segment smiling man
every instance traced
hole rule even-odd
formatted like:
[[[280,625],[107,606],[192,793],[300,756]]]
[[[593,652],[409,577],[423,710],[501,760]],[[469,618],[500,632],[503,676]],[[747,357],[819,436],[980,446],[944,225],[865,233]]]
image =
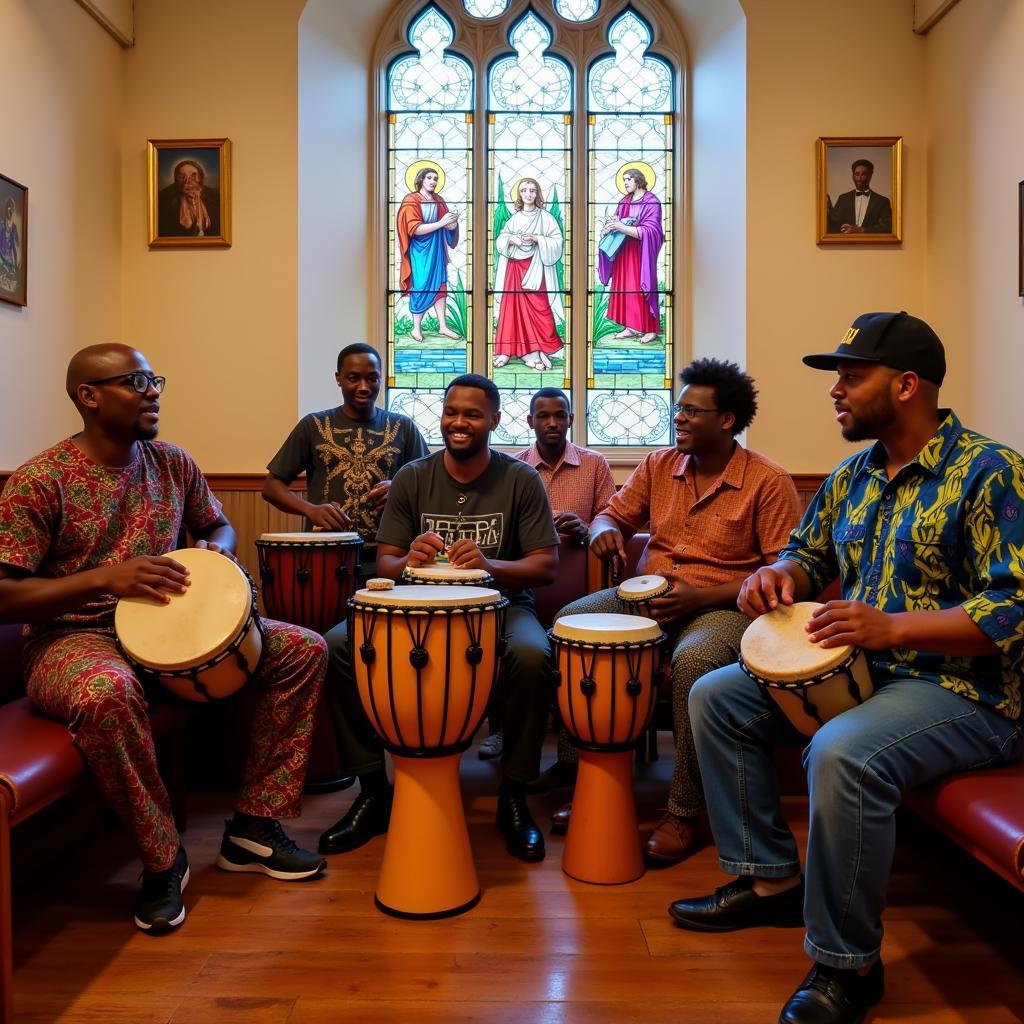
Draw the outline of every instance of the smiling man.
[[[186,916],[182,893],[189,880],[188,860],[173,820],[169,796],[158,773],[145,689],[118,647],[112,622],[119,597],[147,597],[165,603],[192,583],[186,567],[171,557],[183,523],[198,545],[233,558],[236,536],[196,464],[182,448],[156,440],[165,377],[154,374],[142,354],[123,344],[86,347],[71,359],[65,386],[83,421],[83,431],[39,454],[13,473],[0,498],[0,622],[30,622],[30,640],[25,650],[27,696],[42,713],[64,721],[103,793],[132,834],[141,853],[144,873],[133,920],[140,929],[159,934],[181,924]],[[275,819],[297,816],[326,658],[322,638],[298,627],[264,619],[264,655],[251,686],[255,694],[250,749],[235,813],[226,826],[217,865],[224,870],[262,872],[281,880],[317,876],[326,865],[318,855],[299,849]]]
[[[651,601],[652,613],[669,636],[676,754],[667,810],[644,846],[647,862],[657,865],[675,864],[695,850],[705,803],[686,703],[693,683],[708,670],[737,661],[741,636],[749,622],[734,606],[742,581],[754,568],[774,560],[800,516],[799,500],[792,480],[782,468],[739,444],[735,437],[752,422],[757,408],[755,383],[735,363],[703,358],[687,366],[680,375],[683,386],[675,407],[675,447],[649,454],[591,525],[591,551],[600,557],[625,563],[625,539],[639,530],[651,529],[650,539],[639,561],[638,572],[661,574],[672,584],[669,593]],[[614,587],[575,601],[558,614],[619,611]],[[554,818],[557,831],[567,826],[566,807]]]
[[[806,925],[804,948],[815,964],[781,1011],[781,1024],[856,1024],[883,995],[882,916],[894,848],[895,814],[903,792],[949,772],[1009,762],[1023,752],[1021,678],[1024,648],[1024,464],[1021,455],[966,428],[937,402],[946,367],[943,346],[928,324],[903,312],[867,313],[856,319],[834,352],[804,357],[805,364],[838,373],[829,393],[842,434],[851,443],[875,439],[875,444],[844,461],[827,479],[776,562],[750,576],[741,588],[738,605],[752,619],[781,604],[810,599],[838,575],[843,597],[823,604],[808,623],[808,641],[826,649],[851,644],[866,651],[875,690],[873,697],[825,723],[808,741],[737,665],[702,677],[691,692],[690,711],[721,869],[740,877],[708,896],[678,900],[668,911],[678,927],[715,933],[755,926]],[[801,745],[810,799],[805,869],[801,879],[797,845],[779,810],[772,755],[776,745]]]
[[[529,862],[544,857],[544,840],[528,809],[524,784],[537,775],[552,686],[549,641],[534,612],[531,587],[553,582],[557,572],[557,537],[546,495],[536,470],[489,447],[489,436],[500,420],[500,397],[496,386],[485,377],[470,373],[455,379],[446,390],[440,425],[445,449],[403,468],[397,475],[378,532],[378,572],[397,581],[405,568],[432,564],[444,552],[454,567],[486,569],[509,602],[506,615],[502,721],[505,736],[497,817],[509,854]],[[362,791],[346,816],[320,836],[320,852],[337,853],[356,848],[387,829],[393,792],[385,774],[383,751],[362,707],[352,671],[346,624],[327,633],[330,656],[327,691],[343,709],[344,736],[340,739],[341,768],[359,776]]]

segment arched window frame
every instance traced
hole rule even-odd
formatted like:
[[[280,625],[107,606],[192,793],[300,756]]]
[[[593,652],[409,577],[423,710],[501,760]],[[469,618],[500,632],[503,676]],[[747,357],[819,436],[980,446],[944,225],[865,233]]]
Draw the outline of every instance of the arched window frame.
[[[473,346],[470,370],[489,376],[486,345],[488,212],[486,199],[488,82],[491,65],[514,52],[508,37],[511,29],[531,10],[553,30],[554,39],[546,52],[567,62],[573,77],[573,150],[580,155],[588,152],[589,73],[594,63],[615,53],[607,39],[610,26],[624,12],[631,9],[650,26],[652,38],[646,54],[665,63],[672,70],[674,86],[673,134],[674,144],[671,228],[676,243],[672,254],[673,300],[671,390],[691,350],[689,334],[690,308],[687,235],[685,231],[687,144],[686,44],[681,31],[665,10],[643,0],[603,0],[597,16],[583,23],[562,20],[549,0],[512,0],[501,14],[484,20],[466,14],[461,0],[398,0],[379,33],[373,57],[371,181],[369,201],[374,213],[370,227],[371,260],[367,268],[368,295],[376,297],[368,319],[372,342],[383,354],[388,346],[386,298],[389,285],[388,104],[388,72],[396,61],[416,51],[409,45],[409,28],[428,6],[435,6],[454,25],[456,35],[445,51],[468,61],[474,72],[473,144],[475,188],[473,208]],[[576,326],[572,370],[575,423],[572,439],[586,445],[586,340],[583,328]],[[587,238],[587,203],[589,170],[586,159],[577,159],[572,169],[574,237]],[[569,287],[582,321],[587,314],[589,260],[578,256],[572,261]],[[606,453],[613,465],[633,466],[652,448],[591,446]]]

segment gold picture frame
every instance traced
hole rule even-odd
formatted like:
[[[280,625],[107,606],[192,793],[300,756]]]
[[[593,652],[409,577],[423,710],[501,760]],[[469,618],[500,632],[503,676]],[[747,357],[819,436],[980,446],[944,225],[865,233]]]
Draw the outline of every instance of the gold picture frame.
[[[28,187],[5,175],[0,172],[0,301],[24,308],[27,304],[27,284],[28,200]]]
[[[231,145],[228,138],[213,139],[175,139],[147,140],[148,187],[148,243],[150,248],[226,248],[231,246],[231,174],[230,167]]]
[[[817,141],[817,245],[899,244],[902,240],[902,137],[821,137]],[[866,201],[857,202],[858,189],[867,193]]]

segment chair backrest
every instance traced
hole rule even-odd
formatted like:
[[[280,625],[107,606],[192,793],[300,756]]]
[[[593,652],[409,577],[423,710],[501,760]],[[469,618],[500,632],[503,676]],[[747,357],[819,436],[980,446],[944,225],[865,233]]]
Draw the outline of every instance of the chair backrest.
[[[588,548],[582,547],[566,538],[560,538],[558,551],[559,565],[557,578],[551,585],[534,588],[535,607],[539,621],[545,629],[550,628],[558,611],[567,604],[588,594],[587,565]]]
[[[25,691],[23,673],[22,654],[25,643],[21,624],[0,624],[0,704],[6,703],[17,698],[24,696]]]

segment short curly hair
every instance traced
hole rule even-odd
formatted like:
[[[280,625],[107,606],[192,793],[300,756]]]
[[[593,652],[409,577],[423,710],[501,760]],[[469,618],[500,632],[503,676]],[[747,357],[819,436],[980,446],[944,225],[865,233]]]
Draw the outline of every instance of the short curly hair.
[[[720,411],[732,413],[735,419],[731,430],[734,437],[747,428],[753,420],[757,410],[757,391],[752,378],[735,363],[711,358],[704,358],[693,361],[681,372],[680,379],[683,384],[713,388],[716,406]]]

